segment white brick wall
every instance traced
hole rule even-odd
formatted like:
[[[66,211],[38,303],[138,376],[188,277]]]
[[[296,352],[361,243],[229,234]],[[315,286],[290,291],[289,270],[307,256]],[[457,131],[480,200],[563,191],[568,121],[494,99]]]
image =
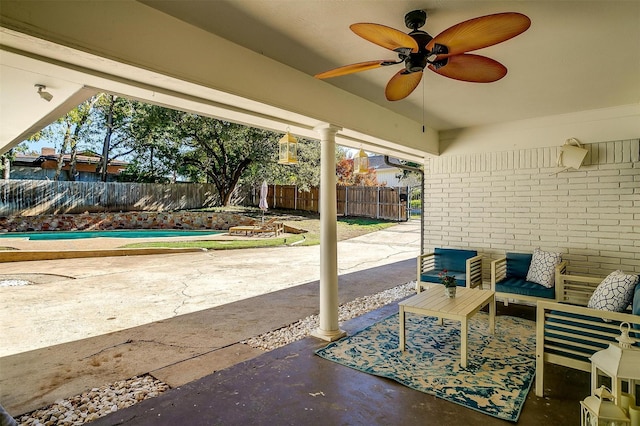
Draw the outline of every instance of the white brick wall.
[[[580,170],[570,170],[555,174],[560,168],[556,164],[560,146],[509,151],[438,157],[428,160],[425,169],[425,250],[440,247],[477,249],[484,257],[485,279],[489,279],[489,262],[509,252],[531,252],[536,248],[561,252],[569,264],[568,269],[571,273],[604,276],[616,268],[640,274],[640,139],[589,144],[584,146],[589,151]]]

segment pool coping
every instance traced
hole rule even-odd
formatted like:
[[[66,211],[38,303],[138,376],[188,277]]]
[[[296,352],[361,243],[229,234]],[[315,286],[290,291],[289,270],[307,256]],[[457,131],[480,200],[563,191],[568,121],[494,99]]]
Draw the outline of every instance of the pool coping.
[[[78,250],[12,250],[0,251],[0,263],[11,262],[49,260],[78,258],[95,257],[129,256],[138,255],[171,254],[208,251],[203,248],[120,248],[118,249],[100,249]]]

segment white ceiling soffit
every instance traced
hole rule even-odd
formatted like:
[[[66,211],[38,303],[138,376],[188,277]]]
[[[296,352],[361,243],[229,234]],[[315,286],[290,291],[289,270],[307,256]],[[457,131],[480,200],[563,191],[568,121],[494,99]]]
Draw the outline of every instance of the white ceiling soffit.
[[[640,0],[507,1],[485,0],[386,0],[364,1],[219,0],[213,1],[183,0],[139,0],[149,6],[311,75],[343,65],[370,60],[395,58],[393,53],[354,34],[349,28],[351,23],[368,22],[381,24],[409,33],[404,23],[404,13],[417,9],[427,10],[428,17],[423,30],[434,36],[452,25],[476,17],[503,12],[520,12],[531,18],[531,27],[514,39],[472,52],[495,59],[509,68],[506,77],[494,83],[479,84],[456,81],[425,70],[421,85],[407,98],[398,102],[387,102],[384,96],[384,87],[391,76],[400,69],[399,65],[323,80],[327,83],[374,102],[440,131],[489,125],[555,115],[637,104],[640,98]]]
[[[38,130],[56,119],[94,93],[104,91],[152,103],[280,132],[288,130],[293,134],[310,139],[318,139],[319,135],[313,128],[322,123],[315,119],[265,104],[103,58],[40,39],[5,28],[0,28],[0,64],[2,68],[0,87],[2,91],[2,122],[29,121],[28,126],[15,126],[26,130],[3,134],[0,140],[0,152],[4,152],[28,136],[29,132]],[[421,162],[427,154],[423,151],[408,147],[346,128],[336,136],[336,142],[344,146],[364,149],[402,159]],[[45,84],[54,97],[51,102],[44,102],[37,94],[34,84]]]

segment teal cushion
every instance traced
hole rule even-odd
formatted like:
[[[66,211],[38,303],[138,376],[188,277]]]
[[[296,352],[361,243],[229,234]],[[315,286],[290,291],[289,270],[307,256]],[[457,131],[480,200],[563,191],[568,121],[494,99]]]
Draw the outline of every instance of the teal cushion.
[[[441,284],[440,279],[441,278],[437,275],[441,272],[437,270],[429,270],[431,271],[426,271],[421,274],[421,281],[426,282],[437,283]],[[448,271],[448,275],[453,275],[456,281],[456,285],[462,287],[466,286],[466,272],[454,272]]]
[[[451,272],[466,272],[466,260],[477,255],[477,251],[473,250],[452,249],[436,248],[434,249],[435,256],[435,270],[440,271],[445,269]]]
[[[635,315],[640,315],[640,278],[635,288],[632,304],[632,313]],[[634,324],[634,329],[640,330],[640,324]],[[636,332],[634,337],[640,338],[640,332]],[[639,341],[638,346],[640,346],[640,342]]]
[[[506,274],[507,278],[520,278],[526,280],[527,274],[528,273],[531,261],[533,254],[517,253],[506,253]]]
[[[555,299],[555,288],[548,288],[536,283],[531,282],[520,278],[508,277],[496,283],[496,291],[501,292],[522,295],[551,299]]]

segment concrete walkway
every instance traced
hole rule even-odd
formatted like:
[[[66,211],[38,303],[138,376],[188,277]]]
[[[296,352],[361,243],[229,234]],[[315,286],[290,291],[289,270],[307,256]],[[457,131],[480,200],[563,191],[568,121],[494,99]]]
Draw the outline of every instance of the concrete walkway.
[[[0,275],[39,277],[41,284],[0,288],[0,321],[3,339],[0,357],[0,401],[9,412],[16,415],[47,405],[57,399],[75,395],[87,389],[148,372],[175,387],[262,353],[238,342],[248,338],[281,327],[318,312],[319,246],[220,251],[183,254],[73,259],[1,264]],[[377,232],[338,243],[340,303],[383,290],[415,279],[415,261],[420,245],[419,221],[411,221]]]

